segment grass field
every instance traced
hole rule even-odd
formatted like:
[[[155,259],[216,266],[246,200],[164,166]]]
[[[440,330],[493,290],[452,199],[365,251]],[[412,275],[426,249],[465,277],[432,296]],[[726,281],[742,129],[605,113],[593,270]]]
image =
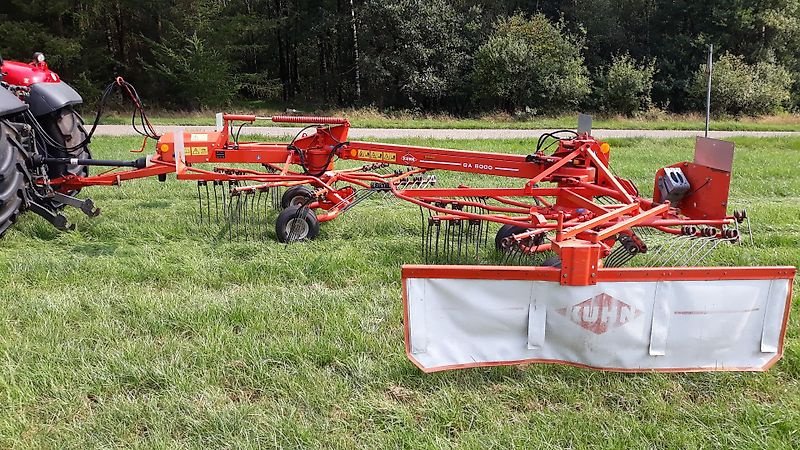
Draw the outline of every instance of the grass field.
[[[369,109],[347,109],[341,110],[305,112],[312,115],[328,115],[348,117],[354,127],[369,128],[399,128],[420,129],[429,128],[440,129],[444,128],[461,129],[547,129],[574,128],[576,123],[576,114],[568,114],[551,117],[537,117],[526,119],[516,119],[503,114],[488,115],[478,118],[465,119],[442,115],[421,116],[401,113],[388,115]],[[664,113],[653,113],[637,118],[595,116],[593,126],[597,129],[670,130],[704,130],[704,116],[694,114],[690,115],[676,115]],[[800,114],[783,114],[778,116],[731,118],[715,118],[711,123],[711,129],[717,131],[800,131]],[[152,116],[153,124],[172,125],[213,125],[215,111],[197,112],[163,112],[153,111]],[[283,111],[258,109],[246,106],[228,108],[228,112],[241,112],[254,113],[262,116],[281,115]],[[104,118],[103,123],[110,124],[130,124],[130,116],[117,114]],[[263,126],[268,126],[272,123],[264,121],[257,124]],[[87,117],[94,116],[87,113]]]
[[[194,184],[148,180],[86,191],[104,210],[98,219],[83,218],[73,211],[79,231],[61,234],[29,214],[0,243],[0,439],[0,448],[261,448],[268,447],[383,448],[697,448],[800,448],[800,309],[795,298],[784,359],[767,373],[659,374],[617,374],[546,365],[470,370],[424,375],[404,356],[400,293],[400,264],[419,261],[418,211],[373,200],[324,226],[318,241],[286,246],[270,241],[228,242],[199,227],[195,221]],[[738,139],[731,207],[748,207],[756,232],[756,247],[737,247],[725,257],[738,264],[800,265],[800,139]],[[654,171],[663,165],[691,157],[690,140],[612,140],[612,167],[650,193]],[[534,141],[442,141],[402,141],[455,148],[529,152]],[[137,138],[97,138],[94,144],[95,158],[121,157],[141,143]]]

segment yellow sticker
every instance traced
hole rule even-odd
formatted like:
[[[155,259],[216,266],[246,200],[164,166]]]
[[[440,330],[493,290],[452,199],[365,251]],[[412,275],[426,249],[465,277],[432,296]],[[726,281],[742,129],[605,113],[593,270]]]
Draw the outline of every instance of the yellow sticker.
[[[390,152],[371,151],[365,150],[358,150],[358,158],[363,159],[370,159],[391,162],[396,162],[397,158],[396,153]]]
[[[204,155],[208,155],[208,147],[190,146],[185,148],[185,154],[188,155],[196,155],[200,156]]]

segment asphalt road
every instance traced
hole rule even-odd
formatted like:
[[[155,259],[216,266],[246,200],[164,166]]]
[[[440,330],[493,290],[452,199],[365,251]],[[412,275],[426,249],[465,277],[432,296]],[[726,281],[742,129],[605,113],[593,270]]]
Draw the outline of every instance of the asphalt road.
[[[373,128],[351,128],[348,136],[352,139],[374,138],[379,139],[406,138],[456,139],[523,139],[538,138],[543,133],[553,131],[543,129],[521,130],[495,129],[395,129]],[[702,135],[703,131],[681,130],[608,130],[598,129],[593,131],[593,136],[599,139],[610,138],[670,138],[691,137]],[[763,137],[800,137],[800,132],[744,131],[710,131],[710,137],[721,139],[738,136]],[[280,137],[293,136],[301,129],[293,127],[246,127],[242,134],[270,137]],[[124,136],[135,135],[134,130],[128,125],[99,125],[95,135],[100,136]],[[184,130],[196,132],[214,131],[214,126],[183,126]],[[160,133],[177,128],[174,126],[155,126],[156,130]]]

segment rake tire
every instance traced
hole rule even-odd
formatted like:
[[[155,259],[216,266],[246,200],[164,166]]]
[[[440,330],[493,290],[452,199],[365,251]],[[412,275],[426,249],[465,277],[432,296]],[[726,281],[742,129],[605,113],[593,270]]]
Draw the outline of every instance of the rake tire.
[[[308,187],[300,185],[301,186],[295,186],[288,189],[284,192],[281,198],[281,205],[282,209],[286,209],[292,206],[300,206],[307,205],[314,196],[313,192]]]
[[[528,229],[521,227],[517,226],[508,224],[504,224],[498,231],[495,238],[495,249],[501,252],[506,252],[509,250],[503,246],[503,241],[507,238],[517,234],[524,233]]]
[[[4,120],[0,120],[0,237],[4,234],[17,220],[26,207],[26,188],[25,151],[21,143],[20,136],[16,129]]]
[[[293,205],[280,212],[276,221],[276,232],[277,240],[282,243],[288,243],[305,240],[313,240],[319,233],[320,227],[320,223],[313,211],[302,206]]]
[[[544,267],[548,267],[561,268],[562,264],[561,258],[558,255],[549,257],[540,263],[539,266]]]

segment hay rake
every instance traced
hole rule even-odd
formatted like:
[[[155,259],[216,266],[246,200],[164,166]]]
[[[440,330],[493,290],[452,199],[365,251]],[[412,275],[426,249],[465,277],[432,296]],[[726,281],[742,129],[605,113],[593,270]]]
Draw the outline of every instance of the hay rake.
[[[156,154],[143,161],[118,163],[129,168],[88,177],[70,175],[51,182],[62,192],[153,176],[163,179],[170,173],[197,183],[198,221],[222,225],[223,235],[259,239],[270,234],[265,225],[273,209],[278,210],[274,231],[278,241],[287,243],[316,238],[321,225],[373,197],[416,205],[420,214],[423,265],[405,265],[402,271],[406,350],[410,359],[425,371],[534,362],[546,362],[621,371],[765,370],[781,358],[795,267],[700,267],[715,249],[740,242],[743,226],[752,240],[749,218],[744,210],[728,214],[728,197],[733,160],[733,144],[698,137],[694,160],[662,168],[656,173],[653,199],[643,197],[631,181],[619,177],[610,170],[611,146],[594,139],[584,117],[580,131],[562,130],[544,135],[528,156],[354,141],[348,141],[349,122],[344,118],[283,116],[267,118],[244,115],[219,115],[217,132],[187,133],[180,129],[159,138]],[[241,142],[232,129],[263,119],[282,122],[310,124],[288,143]],[[438,187],[435,172],[460,172],[523,181],[515,187]],[[335,168],[335,160],[363,163],[356,168]]]

